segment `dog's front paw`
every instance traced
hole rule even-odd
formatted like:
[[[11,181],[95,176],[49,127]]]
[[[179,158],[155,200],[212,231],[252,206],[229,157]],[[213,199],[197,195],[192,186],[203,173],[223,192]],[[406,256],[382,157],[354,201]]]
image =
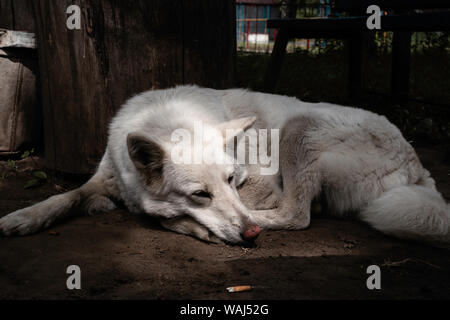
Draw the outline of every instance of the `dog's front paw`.
[[[168,219],[164,219],[160,220],[163,227],[172,231],[183,234],[187,235],[192,236],[203,241],[211,243],[215,243],[217,244],[221,242],[221,240],[213,234],[207,229],[192,219],[188,217],[177,217],[179,218]]]
[[[22,209],[14,212],[0,219],[0,235],[8,236],[19,235],[26,235],[31,234],[36,232],[43,227],[41,221],[34,215],[26,209]]]

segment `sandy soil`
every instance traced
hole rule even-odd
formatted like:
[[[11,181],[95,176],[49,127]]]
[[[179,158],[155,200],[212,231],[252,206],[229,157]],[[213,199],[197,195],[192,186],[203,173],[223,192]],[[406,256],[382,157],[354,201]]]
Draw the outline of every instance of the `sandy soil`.
[[[313,219],[311,227],[304,231],[262,232],[255,248],[211,244],[163,230],[153,219],[133,215],[121,208],[111,213],[75,218],[36,235],[18,238],[0,238],[0,299],[238,299],[401,299],[405,298],[450,299],[450,251],[389,238],[358,222],[324,217]],[[36,189],[24,190],[23,186],[29,178],[29,161],[19,162],[19,172],[0,180],[0,216],[44,199],[49,196],[61,192],[61,188],[71,188],[78,183],[51,177],[48,183]],[[448,200],[450,196],[450,166],[446,163],[443,150],[418,148],[421,158],[436,180],[439,188]],[[82,271],[82,290],[70,291],[66,288],[66,268],[72,264],[79,265]],[[366,288],[366,268],[373,264],[380,265],[382,289],[371,291]],[[257,286],[253,291],[233,294],[226,292],[226,286],[246,284]]]

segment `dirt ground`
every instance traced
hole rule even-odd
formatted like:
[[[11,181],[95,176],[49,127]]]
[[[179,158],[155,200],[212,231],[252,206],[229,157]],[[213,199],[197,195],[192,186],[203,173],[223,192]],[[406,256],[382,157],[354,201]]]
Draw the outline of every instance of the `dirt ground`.
[[[450,299],[450,251],[398,240],[383,235],[358,222],[327,217],[314,218],[308,231],[280,231],[262,232],[255,248],[203,243],[195,239],[163,230],[155,221],[146,217],[133,215],[122,208],[106,214],[78,217],[36,235],[16,238],[0,238],[0,299]],[[35,189],[25,190],[24,186],[30,175],[26,168],[30,165],[29,160],[18,163],[18,172],[0,180],[0,216],[31,204],[76,185],[76,183],[53,177],[44,185]],[[450,168],[442,147],[418,148],[418,152],[424,164],[431,172],[444,196],[450,198]],[[82,273],[82,290],[69,291],[66,287],[66,268],[70,265],[79,265]],[[368,290],[366,268],[373,264],[381,267],[381,290]],[[225,291],[229,285],[256,285],[252,291],[232,294]],[[0,162],[4,169],[6,163]]]

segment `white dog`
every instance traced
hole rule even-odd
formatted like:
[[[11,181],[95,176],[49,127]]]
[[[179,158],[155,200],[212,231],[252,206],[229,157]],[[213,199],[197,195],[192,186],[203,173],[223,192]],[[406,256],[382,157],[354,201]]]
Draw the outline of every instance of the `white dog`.
[[[448,205],[436,189],[434,181],[422,166],[415,152],[396,127],[384,117],[363,110],[324,103],[306,103],[290,97],[257,93],[241,90],[217,90],[184,86],[171,89],[145,92],[129,100],[120,110],[111,123],[107,148],[95,175],[80,188],[14,212],[0,219],[0,233],[4,235],[26,235],[47,227],[58,219],[80,211],[80,207],[88,212],[112,210],[115,206],[111,199],[121,200],[131,212],[147,214],[161,219],[162,225],[171,230],[209,241],[220,239],[232,243],[239,243],[255,238],[261,229],[304,229],[310,225],[311,202],[319,197],[326,200],[328,210],[337,215],[351,213],[384,233],[400,237],[449,244],[450,209]],[[230,140],[227,129],[279,129],[279,154],[270,145],[272,161],[279,163],[279,170],[273,175],[261,175],[261,164],[242,165],[235,161],[190,163],[181,163],[173,160],[174,149],[178,146],[173,138],[177,128],[192,132],[200,120],[208,138],[201,142],[214,154],[230,160],[223,144]],[[196,142],[184,144],[195,155]]]

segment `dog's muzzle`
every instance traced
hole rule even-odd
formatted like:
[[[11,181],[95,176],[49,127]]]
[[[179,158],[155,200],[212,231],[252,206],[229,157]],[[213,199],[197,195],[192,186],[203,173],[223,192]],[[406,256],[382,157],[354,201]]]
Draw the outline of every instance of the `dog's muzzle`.
[[[257,226],[250,226],[246,228],[246,229],[241,235],[244,240],[249,241],[253,241],[257,238],[261,231],[261,228]]]

